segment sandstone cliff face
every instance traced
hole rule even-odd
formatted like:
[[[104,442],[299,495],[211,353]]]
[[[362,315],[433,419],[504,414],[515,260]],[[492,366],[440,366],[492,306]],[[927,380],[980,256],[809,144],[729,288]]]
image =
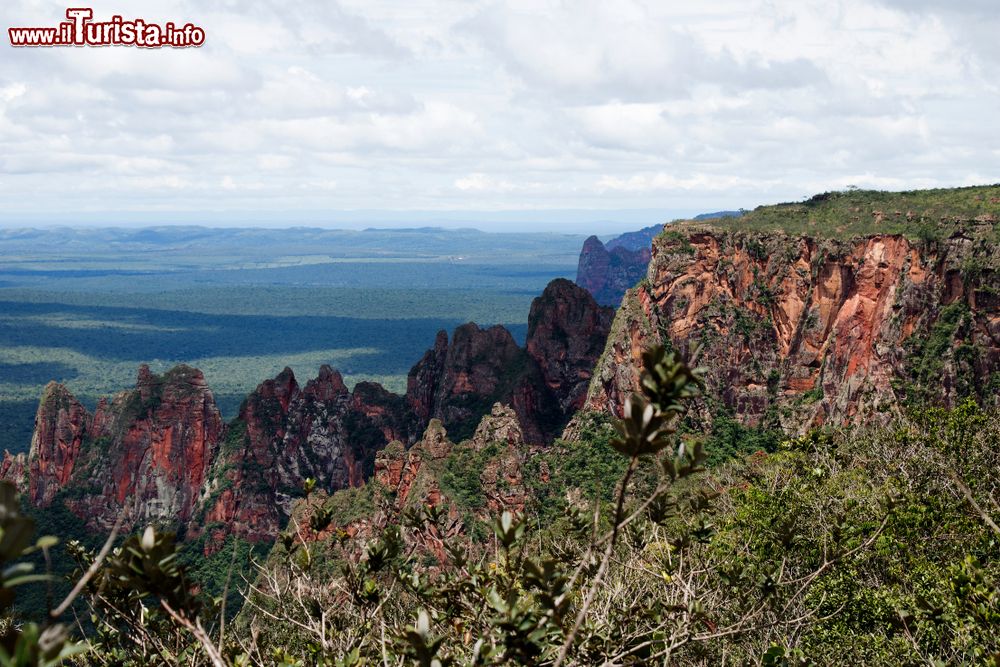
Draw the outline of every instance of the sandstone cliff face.
[[[593,369],[604,348],[614,315],[613,308],[599,306],[588,292],[567,280],[559,279],[551,282],[542,295],[534,300],[531,306],[526,344],[527,353],[538,365],[547,386],[558,402],[560,411],[565,415],[571,415],[582,407]]]
[[[13,456],[9,451],[5,451],[2,460],[0,460],[0,479],[9,482],[14,485],[19,494],[24,494],[28,491],[27,457],[23,452]]]
[[[399,440],[394,442],[377,454],[375,462],[374,482],[390,492],[393,498],[392,502],[394,509],[399,510],[415,502],[434,506],[439,504],[443,498],[440,488],[440,462],[447,458],[454,447],[440,421],[436,419],[432,419],[421,439],[407,451]]]
[[[483,465],[469,472],[478,476],[474,483],[481,487],[486,503],[480,510],[484,517],[505,510],[523,510],[528,496],[522,473],[523,466],[534,447],[526,443],[516,414],[511,407],[497,403],[480,422],[472,438],[458,446],[452,443],[440,420],[432,420],[420,441],[408,450],[398,441],[392,443],[378,454],[375,463],[374,483],[391,492],[395,509],[399,510],[415,502],[433,506],[441,503],[447,496],[448,491],[442,491],[442,479],[447,473],[449,462],[474,453]]]
[[[482,453],[493,445],[492,454],[484,457],[482,469],[475,472],[486,499],[485,516],[506,509],[523,510],[528,494],[523,482],[522,467],[532,448],[525,441],[515,412],[508,406],[497,403],[480,422],[473,437],[461,445],[462,451]],[[421,440],[407,451],[399,441],[390,444],[376,457],[374,482],[393,493],[393,506],[399,510],[415,502],[431,505],[439,505],[445,497],[441,479],[447,469],[449,458],[458,453],[439,420],[432,420]]]
[[[217,525],[224,530],[254,541],[272,540],[286,521],[295,500],[302,495],[303,481],[314,479],[318,489],[327,492],[360,485],[371,476],[375,455],[389,440],[398,435],[397,417],[390,412],[401,402],[377,386],[359,385],[352,396],[339,373],[327,366],[323,366],[317,378],[300,387],[291,370],[287,368],[275,378],[264,382],[246,400],[237,419],[230,425],[222,450],[203,493],[204,518],[193,528],[194,534]]]
[[[559,418],[557,401],[543,379],[536,363],[514,340],[508,331],[499,325],[484,330],[471,323],[457,328],[450,343],[444,333],[439,334],[436,344],[411,371],[408,380],[407,400],[420,424],[431,418],[439,419],[458,441],[472,435],[479,419],[495,401],[502,401],[513,405],[524,428],[535,443],[548,440]]]
[[[579,258],[576,283],[587,290],[601,305],[618,306],[625,292],[644,276],[651,256],[649,247],[633,249],[623,245],[615,245],[609,249],[595,236],[591,236],[585,242]]]
[[[528,357],[505,328],[497,325],[484,330],[471,322],[456,328],[450,342],[444,332],[439,333],[435,345],[410,372],[408,379],[407,398],[412,409],[422,422],[434,418],[438,419],[460,439],[471,433],[480,416],[488,410],[492,398],[509,398],[517,389],[529,361]]]
[[[50,384],[40,403],[30,455],[6,455],[0,466],[0,477],[17,483],[32,504],[43,508],[58,499],[94,529],[108,530],[123,512],[125,529],[153,521],[173,526],[190,539],[211,530],[210,549],[231,532],[252,540],[272,540],[283,526],[294,500],[301,495],[304,480],[312,477],[325,492],[360,485],[372,474],[375,453],[391,440],[405,436],[409,427],[404,400],[373,384],[361,383],[350,394],[339,373],[324,365],[317,378],[300,387],[290,369],[261,384],[245,401],[238,418],[225,427],[201,371],[180,365],[159,377],[142,365],[135,388],[100,402],[93,417],[62,385]]]
[[[206,536],[205,551],[217,549],[229,533],[254,541],[271,541],[282,529],[308,478],[315,479],[317,494],[360,487],[373,476],[386,480],[406,498],[415,473],[428,461],[443,461],[452,449],[444,428],[458,441],[472,436],[472,448],[483,444],[481,416],[498,423],[495,437],[521,452],[525,442],[537,445],[551,442],[579,406],[610,325],[612,310],[600,307],[587,292],[566,281],[554,281],[532,305],[527,345],[523,350],[502,326],[482,329],[471,323],[458,328],[451,339],[442,331],[433,347],[411,371],[406,396],[395,395],[374,383],[360,383],[350,393],[338,372],[324,365],[316,378],[301,386],[290,369],[262,383],[245,401],[237,418],[225,426],[201,372],[181,365],[159,377],[142,366],[134,389],[100,401],[93,416],[62,386],[51,384],[40,404],[30,455],[6,456],[0,464],[0,477],[14,481],[37,507],[60,502],[95,529],[108,530],[123,513],[125,530],[147,522],[169,524],[188,540]],[[522,459],[492,462],[491,507],[517,501],[519,491],[508,497],[514,476],[505,472]],[[420,497],[431,504],[440,499],[440,490],[430,489]],[[499,413],[490,407],[499,401],[507,406]]]
[[[48,506],[61,488],[67,484],[73,472],[83,441],[91,427],[92,417],[84,407],[62,385],[52,382],[47,385],[43,393],[36,416],[34,432],[28,458],[28,497],[33,504],[40,507]]]
[[[962,394],[974,393],[995,401],[987,389],[1000,367],[1000,312],[995,294],[1000,282],[992,270],[969,272],[962,268],[994,251],[959,235],[931,248],[921,248],[902,237],[886,235],[843,241],[691,228],[686,235],[665,235],[656,240],[646,280],[626,295],[586,399],[588,408],[616,411],[637,382],[641,350],[663,340],[684,351],[693,343],[703,346],[698,364],[707,368],[708,394],[748,424],[773,419],[791,431],[829,422],[839,423],[891,413],[905,400],[925,391],[930,383],[939,401],[950,405]]]
[[[399,440],[392,442],[376,455],[374,475],[364,488],[341,490],[330,495],[320,492],[295,504],[292,515],[301,528],[298,533],[306,541],[328,541],[328,548],[348,559],[356,560],[363,557],[365,547],[388,526],[397,526],[406,552],[420,558],[421,566],[431,569],[449,559],[443,541],[463,535],[467,540],[486,528],[482,522],[491,520],[504,510],[524,511],[532,491],[525,481],[525,463],[542,448],[525,443],[517,415],[511,407],[497,403],[479,423],[472,438],[454,445],[440,420],[432,419],[422,437],[408,450]],[[320,510],[333,521],[317,533],[312,521]],[[548,482],[548,469],[542,464],[542,483]]]
[[[539,444],[552,442],[575,411],[582,405],[591,371],[606,341],[613,313],[612,309],[602,307],[584,290],[561,278],[549,284],[541,296],[533,301],[529,317],[529,327],[525,350],[520,348],[507,330],[499,326],[483,329],[470,323],[456,329],[450,342],[445,332],[439,333],[435,345],[409,373],[407,400],[418,424],[425,424],[431,418],[439,419],[458,441],[471,436],[480,418],[497,402],[512,406],[527,441]]]
[[[482,419],[470,443],[475,450],[482,451],[492,445],[498,448],[499,453],[486,461],[480,476],[480,482],[485,496],[488,515],[495,516],[506,510],[520,512],[524,511],[530,492],[525,483],[523,470],[533,448],[526,443],[515,413],[510,407],[496,403],[489,414]]]
[[[94,417],[84,446],[66,486],[73,486],[74,494],[65,502],[72,511],[94,527],[109,528],[123,511],[126,530],[139,523],[153,522],[184,524],[192,519],[210,465],[215,457],[223,428],[221,417],[201,371],[180,365],[161,376],[153,375],[146,366],[141,366],[135,390],[119,393],[110,403],[102,400]]]

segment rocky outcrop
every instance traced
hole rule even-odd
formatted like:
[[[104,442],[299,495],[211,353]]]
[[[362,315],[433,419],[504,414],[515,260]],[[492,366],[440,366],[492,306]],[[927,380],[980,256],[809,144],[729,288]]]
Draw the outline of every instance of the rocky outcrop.
[[[466,472],[477,477],[470,485],[480,488],[485,498],[485,506],[472,508],[485,516],[504,510],[523,510],[528,496],[522,473],[523,466],[532,449],[525,441],[516,413],[508,406],[497,403],[480,422],[472,438],[457,447],[450,440],[440,421],[432,420],[422,438],[407,451],[399,441],[390,444],[376,457],[374,482],[390,492],[393,506],[398,510],[413,504],[438,505],[446,499],[453,504],[456,498],[447,498],[442,489],[442,479],[450,461],[474,461],[481,464]]]
[[[593,369],[604,348],[614,315],[613,308],[599,306],[587,291],[567,280],[557,279],[548,285],[542,295],[534,300],[530,309],[526,348],[528,354],[538,366],[546,384],[557,400],[562,414],[571,415],[582,407]]]
[[[238,418],[230,425],[222,450],[203,493],[204,516],[194,528],[195,533],[217,525],[254,542],[273,539],[289,517],[293,502],[303,494],[303,484],[306,479],[315,480],[317,489],[327,492],[360,485],[371,476],[376,453],[400,433],[399,417],[393,412],[401,401],[376,385],[360,384],[350,394],[339,372],[323,365],[317,377],[301,388],[290,369],[286,368],[274,379],[263,382],[244,402]]]
[[[637,384],[640,355],[647,346],[664,341],[685,352],[695,343],[702,347],[697,363],[705,368],[709,394],[742,421],[752,424],[771,419],[792,431],[824,423],[844,423],[894,413],[905,400],[930,398],[949,405],[962,395],[974,394],[994,403],[996,394],[988,389],[1000,368],[1000,311],[998,307],[995,247],[959,235],[925,248],[900,236],[875,235],[850,241],[751,233],[691,225],[682,233],[658,238],[645,282],[627,293],[588,393],[587,408],[616,411]]]
[[[67,484],[72,475],[84,440],[91,427],[92,417],[80,402],[62,385],[52,382],[45,387],[36,415],[34,432],[28,458],[28,497],[33,504],[40,507],[47,507],[61,488]]]
[[[609,249],[595,236],[591,236],[585,242],[579,258],[576,283],[585,289],[602,305],[618,306],[625,292],[644,276],[651,256],[649,246],[633,250],[623,245],[617,245]]]
[[[471,441],[474,450],[481,451],[492,445],[499,448],[498,454],[486,460],[480,475],[480,481],[489,513],[495,515],[506,510],[518,512],[524,511],[530,492],[525,484],[523,470],[531,449],[525,442],[515,413],[510,407],[496,403],[489,414],[482,419]]]
[[[78,460],[64,485],[73,486],[74,494],[65,500],[68,508],[94,527],[109,528],[122,513],[126,530],[139,523],[160,522],[182,525],[193,519],[201,490],[217,451],[223,428],[221,417],[202,373],[187,366],[178,366],[161,376],[153,374],[145,364],[140,368],[136,389],[118,394],[111,402],[103,401],[99,405]],[[40,438],[38,452],[51,446]],[[34,458],[28,457],[33,470],[36,464]]]
[[[369,382],[358,382],[351,395],[351,408],[355,417],[348,426],[349,432],[356,433],[365,428],[373,428],[380,431],[385,442],[396,440],[406,440],[409,434],[416,431],[415,418],[407,406],[406,398],[390,392],[377,383]]]
[[[100,401],[93,416],[62,385],[50,384],[41,401],[30,455],[6,456],[0,464],[0,476],[21,485],[31,503],[40,507],[59,501],[95,529],[108,529],[123,515],[125,530],[150,522],[168,525],[188,540],[204,538],[206,553],[218,548],[230,533],[252,541],[270,541],[282,530],[310,478],[318,495],[360,487],[374,475],[406,498],[420,468],[449,456],[452,446],[444,431],[447,427],[456,442],[472,437],[472,447],[483,440],[481,419],[484,415],[504,426],[503,445],[522,450],[525,442],[538,446],[552,441],[579,406],[608,329],[613,311],[599,306],[587,292],[564,280],[554,281],[532,305],[526,348],[521,348],[504,327],[481,328],[471,323],[457,328],[451,339],[443,332],[409,375],[407,394],[398,396],[373,383],[361,382],[350,392],[338,372],[324,365],[316,378],[301,386],[289,368],[259,385],[242,404],[238,417],[225,426],[201,371],[181,365],[160,376],[141,366],[135,388]],[[508,462],[496,463],[491,504],[504,504]],[[420,493],[422,501],[434,503],[441,495],[439,485]],[[507,406],[501,414],[490,407],[499,402]]]
[[[393,506],[398,510],[415,502],[433,506],[439,504],[442,499],[439,477],[441,471],[439,465],[435,465],[448,457],[454,447],[440,421],[432,418],[422,438],[407,451],[399,440],[392,442],[376,456],[374,481],[391,493]]]
[[[440,421],[433,418],[421,439],[408,450],[397,440],[377,454],[373,480],[381,491],[388,491],[393,509],[398,511],[415,504],[437,506],[447,501],[451,509],[469,499],[449,497],[456,484],[466,492],[478,489],[483,495],[484,502],[480,505],[459,507],[464,511],[473,511],[484,518],[504,510],[523,510],[529,494],[522,473],[526,461],[534,447],[526,443],[516,414],[511,407],[497,403],[479,423],[472,438],[458,445],[453,444]],[[451,490],[442,479],[451,471]],[[474,478],[454,480],[456,475],[468,475]]]
[[[531,306],[526,348],[520,348],[507,330],[499,326],[484,329],[470,323],[456,329],[450,342],[446,332],[439,332],[434,346],[411,371],[408,378],[407,401],[418,425],[433,418],[439,419],[458,441],[471,436],[480,419],[497,402],[510,405],[515,412],[526,439],[535,444],[549,444],[583,402],[591,371],[603,348],[614,312],[598,305],[586,291],[566,280],[558,279],[549,284]]]
[[[459,440],[471,436],[479,420],[496,400],[513,404],[530,438],[537,442],[545,441],[549,432],[549,423],[555,419],[556,401],[542,379],[539,369],[527,352],[518,346],[509,332],[500,325],[484,329],[470,323],[456,328],[450,343],[443,331],[439,334],[435,345],[409,373],[407,395],[408,403],[420,422],[433,418],[439,420]]]
[[[533,489],[525,480],[526,462],[541,448],[526,443],[516,413],[511,407],[497,403],[480,422],[472,438],[455,445],[438,419],[432,419],[422,437],[408,450],[400,441],[393,441],[376,456],[374,477],[364,488],[338,491],[328,497],[323,492],[296,504],[292,512],[306,541],[328,540],[348,558],[360,558],[366,545],[389,525],[401,526],[399,533],[408,553],[420,555],[422,564],[429,567],[448,559],[443,540],[463,535],[465,540],[504,510],[520,512],[527,508]],[[310,527],[320,509],[332,522],[318,532]],[[542,485],[550,480],[544,460],[538,468]]]
[[[354,562],[365,557],[365,550],[391,526],[405,553],[420,570],[430,572],[454,558],[455,552],[445,548],[445,543],[464,544],[469,553],[493,553],[493,543],[481,540],[490,531],[487,524],[504,511],[525,512],[534,489],[525,482],[526,461],[540,448],[525,443],[517,414],[511,407],[497,403],[479,423],[472,438],[455,445],[439,420],[432,418],[425,432],[408,450],[401,441],[394,441],[376,455],[374,475],[367,485],[359,489],[345,489],[329,495],[319,492],[296,503],[292,515],[299,528],[294,535],[286,533],[288,541],[321,542],[323,553]],[[540,467],[542,485],[548,481],[548,469],[543,461]]]
[[[645,275],[651,256],[651,246],[654,239],[664,231],[665,225],[657,224],[632,232],[625,232],[603,244],[595,235],[586,239],[579,258],[576,283],[590,292],[601,305],[618,307],[626,291],[635,285]],[[741,211],[717,211],[696,216],[693,220],[706,220],[720,218],[733,218],[742,216]]]
[[[59,500],[91,528],[106,530],[121,519],[125,531],[140,523],[155,522],[181,527],[194,518],[202,489],[223,433],[223,424],[213,396],[199,370],[180,365],[160,377],[143,364],[139,370],[135,388],[101,401],[92,416],[63,385],[49,383],[40,401],[32,443],[27,457],[6,455],[0,467],[0,476],[18,481],[30,504],[44,508]]]
[[[5,451],[2,459],[0,459],[0,480],[6,481],[14,485],[19,494],[25,494],[28,488],[27,459],[25,452],[20,453],[16,455],[11,454],[9,451]]]
[[[41,400],[30,455],[7,456],[0,467],[3,478],[22,483],[32,504],[44,507],[60,497],[67,507],[94,528],[107,530],[123,513],[125,529],[146,522],[168,523],[190,539],[203,534],[208,526],[218,540],[231,532],[252,540],[272,540],[283,525],[294,500],[302,494],[303,481],[312,478],[325,492],[360,485],[372,475],[375,452],[406,432],[404,400],[373,384],[362,383],[350,394],[339,373],[325,365],[316,377],[301,388],[290,369],[263,383],[245,400],[238,418],[224,428],[212,394],[199,370],[181,365],[160,376],[141,366],[135,389],[101,401],[92,417],[62,385],[50,384]]]
[[[451,431],[457,432],[460,439],[470,434],[480,416],[489,409],[489,397],[500,396],[509,397],[514,390],[527,362],[527,356],[504,327],[498,326],[482,329],[471,322],[456,328],[450,342],[444,332],[439,333],[435,345],[411,371],[408,378],[407,397],[413,412],[422,420],[437,418]]]

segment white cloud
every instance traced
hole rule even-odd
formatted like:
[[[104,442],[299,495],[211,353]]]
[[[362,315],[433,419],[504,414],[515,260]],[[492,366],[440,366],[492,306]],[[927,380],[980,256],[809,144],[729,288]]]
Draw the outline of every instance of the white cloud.
[[[712,45],[680,17],[667,12],[668,3],[646,3],[630,0],[613,3],[596,0],[580,0],[564,3],[496,2],[465,24],[505,66],[539,94],[549,93],[591,103],[612,100],[639,101],[681,99],[693,96],[701,87],[716,85],[732,92],[757,88],[784,89],[819,83],[825,73],[807,59],[788,53],[770,58],[745,50],[736,55],[727,43]],[[703,10],[710,15],[733,10],[712,5]]]
[[[0,98],[3,102],[8,103],[24,95],[27,90],[27,86],[21,82],[15,82],[0,88]]]
[[[595,185],[599,190],[642,193],[688,191],[694,190],[715,192],[726,191],[737,191],[744,192],[749,189],[763,185],[771,188],[779,182],[763,182],[758,179],[750,179],[738,177],[729,177],[721,178],[715,175],[700,173],[689,176],[678,176],[672,173],[659,172],[634,174],[626,178],[615,176],[602,176]]]
[[[515,189],[514,184],[506,180],[497,180],[485,174],[479,173],[474,173],[465,177],[457,179],[454,183],[455,187],[462,191],[469,192],[509,192]]]
[[[97,9],[155,20],[191,21],[204,26],[209,38],[203,49],[147,51],[132,48],[0,50],[0,220],[44,212],[71,218],[75,211],[120,208],[181,211],[264,210],[387,208],[480,209],[517,208],[721,208],[792,199],[845,184],[900,188],[1000,180],[994,172],[1000,141],[992,129],[1000,98],[1000,83],[993,74],[1000,61],[999,19],[992,0],[725,0],[708,3],[668,3],[655,0],[436,0],[403,4],[389,0],[254,0],[145,0]],[[0,12],[1,27],[56,24],[66,9],[54,0],[5,0]]]

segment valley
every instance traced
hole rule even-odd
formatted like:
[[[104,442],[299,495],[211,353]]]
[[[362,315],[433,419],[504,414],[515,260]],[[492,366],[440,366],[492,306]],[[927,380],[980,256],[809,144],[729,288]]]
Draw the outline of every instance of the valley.
[[[337,292],[328,287],[263,287],[277,296],[273,330],[261,302],[206,290],[236,322],[221,332],[184,292],[152,293],[145,309],[119,308],[84,292],[52,308],[41,293],[21,285],[17,327],[25,342],[46,342],[47,326],[82,332],[107,329],[85,315],[88,307],[117,318],[119,363],[136,361],[141,349],[164,350],[198,331],[202,348],[220,355],[241,342],[270,363],[321,361],[318,371],[283,367],[222,411],[210,373],[189,364],[142,365],[113,395],[86,406],[67,383],[49,382],[41,395],[29,452],[6,452],[0,474],[18,490],[40,530],[73,537],[69,552],[97,548],[104,534],[119,528],[136,544],[128,554],[164,553],[154,568],[193,611],[202,604],[180,581],[182,566],[200,591],[227,601],[225,617],[241,636],[273,646],[292,636],[312,650],[378,655],[384,648],[371,632],[329,634],[324,618],[300,620],[300,609],[328,609],[341,628],[360,628],[371,613],[389,626],[409,616],[408,605],[426,605],[459,625],[437,625],[452,656],[470,651],[462,628],[471,627],[523,663],[567,645],[582,665],[594,642],[613,631],[637,653],[649,646],[647,622],[671,641],[685,663],[734,651],[748,660],[780,644],[787,626],[802,634],[801,650],[829,658],[875,650],[879,663],[902,651],[963,657],[988,640],[994,607],[1000,609],[990,531],[1000,439],[1000,319],[999,186],[911,193],[843,191],[723,217],[674,222],[656,233],[616,284],[645,265],[616,308],[600,305],[608,286],[551,279],[519,316],[513,312],[521,291],[416,288],[428,296],[424,319],[391,315],[421,311],[404,290]],[[46,357],[5,367],[26,385],[47,373],[70,373],[101,348],[81,335],[79,357]],[[566,596],[576,578],[582,595],[607,605],[577,643]],[[622,247],[585,240],[577,277],[602,267],[591,259]],[[978,576],[980,606],[967,609],[954,586]],[[293,314],[312,297],[311,288],[331,297],[313,316]],[[349,319],[332,315],[376,294],[385,299]],[[545,273],[507,267],[500,272],[523,287]],[[917,597],[929,594],[956,610],[946,621]],[[891,615],[903,614],[924,633],[909,642]],[[445,317],[456,304],[487,318],[484,324]],[[886,219],[874,205],[908,211],[912,228]],[[695,614],[677,604],[693,590],[707,608]],[[427,632],[405,629],[399,636],[425,651]],[[825,598],[829,590],[853,610],[846,618]],[[384,385],[375,382],[358,367],[387,371]],[[39,613],[40,597],[23,601],[21,613]],[[103,624],[124,623],[118,609],[108,609]],[[302,336],[284,344],[277,323]],[[70,561],[59,555],[55,571],[69,577]],[[219,375],[246,355],[219,362]],[[883,597],[869,600],[862,579]],[[407,343],[422,349],[403,362]],[[531,634],[511,629],[512,614]]]
[[[92,410],[99,399],[133,382],[138,365],[147,362],[156,373],[182,362],[205,372],[225,418],[233,417],[247,392],[288,365],[306,377],[328,362],[341,370],[349,384],[371,379],[395,391],[404,391],[407,371],[440,331],[467,322],[505,325],[519,341],[525,338],[529,303],[552,278],[573,275],[583,236],[552,234],[489,234],[472,230],[427,229],[348,231],[310,229],[284,230],[165,228],[148,229],[0,230],[0,449],[27,451],[39,392],[50,379],[64,383]],[[492,252],[498,242],[507,252]]]

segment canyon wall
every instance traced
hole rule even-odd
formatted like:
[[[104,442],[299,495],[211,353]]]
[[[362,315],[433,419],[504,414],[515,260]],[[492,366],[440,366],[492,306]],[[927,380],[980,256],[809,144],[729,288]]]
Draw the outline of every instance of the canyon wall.
[[[875,235],[849,240],[818,239],[688,224],[657,238],[646,277],[625,296],[585,402],[590,409],[616,412],[627,394],[636,388],[641,350],[661,341],[689,356],[698,347],[697,365],[706,368],[707,400],[705,415],[728,412],[749,425],[766,421],[792,432],[826,423],[842,424],[892,415],[910,400],[951,405],[969,394],[994,404],[1000,383],[1000,305],[996,244],[960,233],[936,242],[918,243],[897,235]]]

